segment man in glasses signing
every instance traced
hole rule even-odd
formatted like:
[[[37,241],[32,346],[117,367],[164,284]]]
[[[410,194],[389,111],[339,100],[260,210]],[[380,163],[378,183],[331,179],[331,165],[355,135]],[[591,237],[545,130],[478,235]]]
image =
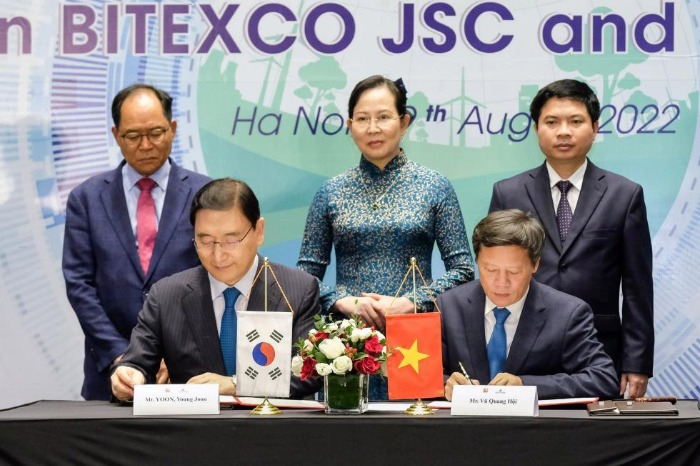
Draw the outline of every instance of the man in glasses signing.
[[[209,182],[195,195],[189,216],[194,229],[193,240],[202,265],[167,277],[154,285],[142,310],[123,358],[113,370],[111,379],[113,393],[118,400],[133,398],[134,385],[155,382],[159,361],[165,359],[172,383],[218,384],[221,395],[236,395],[236,381],[248,371],[236,366],[236,315],[250,310],[280,312],[294,311],[292,323],[292,342],[298,342],[313,327],[315,315],[321,312],[318,282],[314,277],[298,269],[270,263],[272,271],[267,280],[257,279],[264,262],[257,252],[264,239],[265,219],[261,217],[258,200],[248,185],[242,181],[225,178]],[[289,396],[296,398],[304,397],[318,390],[318,381],[304,381],[292,376]]]

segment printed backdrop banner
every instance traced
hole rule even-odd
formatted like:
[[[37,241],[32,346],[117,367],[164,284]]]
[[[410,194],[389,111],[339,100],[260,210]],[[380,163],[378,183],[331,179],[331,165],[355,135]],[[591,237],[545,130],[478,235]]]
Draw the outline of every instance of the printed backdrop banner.
[[[596,164],[635,180],[644,187],[654,248],[656,355],[650,393],[700,398],[699,272],[700,234],[698,123],[698,17],[700,2],[673,0],[638,2],[523,0],[437,2],[349,1],[232,2],[52,0],[0,0],[0,295],[3,321],[0,332],[0,405],[7,406],[37,399],[78,398],[82,377],[83,334],[66,299],[60,265],[67,193],[87,177],[114,167],[122,159],[111,133],[110,101],[119,89],[135,82],[152,83],[169,91],[175,99],[174,117],[179,122],[172,158],[179,164],[214,177],[230,176],[246,180],[259,196],[267,225],[263,253],[284,264],[295,265],[310,199],[324,180],[358,163],[360,156],[346,128],[348,94],[357,81],[375,73],[404,80],[409,93],[409,110],[414,119],[402,143],[409,158],[448,175],[458,193],[468,231],[486,214],[493,183],[543,162],[528,114],[529,103],[540,86],[559,78],[584,79],[597,91],[603,105],[599,135],[590,156]]]

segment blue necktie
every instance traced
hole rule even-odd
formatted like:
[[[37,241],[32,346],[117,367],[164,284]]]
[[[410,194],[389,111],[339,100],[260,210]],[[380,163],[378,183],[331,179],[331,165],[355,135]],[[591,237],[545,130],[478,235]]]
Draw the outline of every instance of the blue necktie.
[[[561,192],[561,195],[557,210],[557,222],[560,238],[562,243],[565,241],[569,232],[572,221],[573,214],[568,199],[568,192],[572,185],[569,181],[562,180],[556,183],[556,185]]]
[[[236,371],[236,355],[237,333],[237,320],[235,308],[235,304],[237,299],[241,293],[236,287],[230,287],[223,291],[225,302],[225,308],[221,323],[220,340],[222,353],[226,370],[226,375],[233,375]]]
[[[504,324],[510,313],[506,308],[500,308],[496,307],[493,311],[496,320],[496,324],[494,328],[490,339],[487,345],[487,350],[491,381],[498,373],[503,372],[506,359],[507,342]]]

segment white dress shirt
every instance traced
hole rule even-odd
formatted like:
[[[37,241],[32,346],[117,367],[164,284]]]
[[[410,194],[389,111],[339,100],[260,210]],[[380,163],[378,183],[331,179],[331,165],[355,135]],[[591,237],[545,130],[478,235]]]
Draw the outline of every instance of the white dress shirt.
[[[570,176],[568,180],[572,185],[568,192],[567,198],[573,215],[574,214],[582,187],[585,171],[587,167],[587,158],[582,165]],[[561,191],[556,185],[559,181],[563,180],[555,170],[551,166],[547,161],[546,166],[548,171],[552,198],[555,212],[556,213],[561,195]]]
[[[137,210],[138,200],[141,190],[135,185],[143,176],[127,163],[122,169],[122,175],[123,185],[131,227],[135,238],[136,236]],[[170,170],[171,166],[168,159],[160,168],[149,177],[156,182],[156,186],[152,188],[151,195],[154,201],[156,213],[156,229],[160,220],[163,209],[165,194],[167,189]]]
[[[515,335],[529,289],[529,288],[520,300],[506,307],[510,313],[505,322],[504,325],[507,341],[507,350],[506,355],[508,355],[510,350],[511,344]],[[496,305],[486,296],[485,308],[484,311],[485,317],[484,321],[485,329],[486,343],[488,343],[496,323],[496,319],[493,310],[497,307],[501,307]]]
[[[258,256],[256,255],[251,267],[241,279],[233,285],[238,289],[241,293],[236,301],[235,306],[235,311],[245,311],[247,308],[250,290],[254,280],[258,265]],[[209,274],[210,286],[218,332],[220,335],[221,326],[221,322],[225,308],[224,290],[231,286],[219,281]]]

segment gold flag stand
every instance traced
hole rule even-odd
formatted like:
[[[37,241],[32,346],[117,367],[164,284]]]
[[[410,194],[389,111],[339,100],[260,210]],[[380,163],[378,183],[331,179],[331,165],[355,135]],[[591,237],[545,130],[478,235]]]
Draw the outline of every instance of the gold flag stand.
[[[281,285],[269,263],[269,259],[265,256],[263,264],[251,285],[247,298],[249,297],[253,287],[264,271],[263,277],[264,281],[264,312],[268,312],[268,270],[272,275],[291,313],[294,314],[294,311]],[[265,397],[262,403],[255,407],[250,413],[252,415],[266,416],[283,414],[283,412]]]
[[[441,312],[431,291],[417,264],[416,258],[412,256],[409,267],[393,299],[397,299],[410,273],[412,277],[414,312],[414,314],[418,312],[417,306],[416,285],[416,272],[417,272],[428,292],[437,312]],[[434,415],[435,410],[432,409],[419,398],[404,411],[405,415],[418,416]]]
[[[433,415],[435,411],[427,406],[421,399],[417,399],[411,406],[408,407],[404,413],[408,415],[416,416]]]
[[[282,410],[281,410],[271,403],[267,397],[265,397],[262,403],[261,403],[250,412],[251,415],[258,415],[263,416],[276,415],[283,414]]]

